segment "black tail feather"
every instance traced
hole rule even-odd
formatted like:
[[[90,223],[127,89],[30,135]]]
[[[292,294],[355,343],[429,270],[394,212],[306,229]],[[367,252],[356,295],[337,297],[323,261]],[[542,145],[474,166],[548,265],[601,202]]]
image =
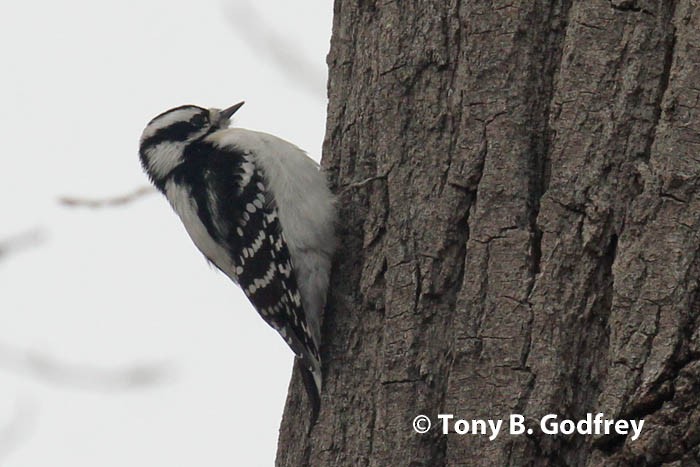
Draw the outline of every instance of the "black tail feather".
[[[309,428],[309,432],[316,423],[320,409],[320,396],[313,375],[310,370],[305,367],[301,362],[297,360],[302,380],[306,390],[311,407],[311,418]]]

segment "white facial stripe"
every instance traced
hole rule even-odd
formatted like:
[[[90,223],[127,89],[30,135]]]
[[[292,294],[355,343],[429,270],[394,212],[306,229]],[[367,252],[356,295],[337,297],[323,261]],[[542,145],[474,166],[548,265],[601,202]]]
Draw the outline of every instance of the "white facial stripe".
[[[187,107],[189,108],[184,108],[173,111],[159,117],[148,125],[142,134],[141,141],[142,141],[155,135],[160,130],[180,121],[189,121],[194,115],[198,114],[201,110],[193,107]]]
[[[184,156],[185,142],[164,142],[146,150],[147,171],[153,175],[155,179],[163,179],[184,160]]]

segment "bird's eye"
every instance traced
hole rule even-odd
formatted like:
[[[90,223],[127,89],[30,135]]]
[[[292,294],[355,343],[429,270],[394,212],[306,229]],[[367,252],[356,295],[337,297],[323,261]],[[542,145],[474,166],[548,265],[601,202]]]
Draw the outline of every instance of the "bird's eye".
[[[204,126],[207,122],[207,119],[205,115],[201,114],[197,114],[191,118],[190,122],[193,126],[200,127]]]

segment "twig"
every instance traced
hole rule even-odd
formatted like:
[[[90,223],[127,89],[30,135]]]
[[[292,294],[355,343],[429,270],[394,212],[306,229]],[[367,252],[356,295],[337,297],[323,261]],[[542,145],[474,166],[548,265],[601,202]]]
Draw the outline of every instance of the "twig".
[[[83,207],[96,209],[98,208],[122,206],[123,205],[129,204],[141,198],[156,192],[155,188],[151,186],[143,186],[129,193],[112,197],[97,199],[91,199],[65,196],[58,199],[58,202],[64,206],[69,207]]]
[[[16,449],[21,442],[28,437],[35,423],[36,415],[36,405],[33,401],[23,400],[18,400],[11,417],[7,423],[0,428],[0,461],[8,456],[12,451]]]
[[[341,188],[340,197],[350,190],[356,189],[364,186],[373,181],[387,178],[388,174],[384,175],[380,175],[369,177],[363,180],[356,182],[352,182],[346,185],[339,187]]]
[[[0,258],[13,253],[36,246],[45,240],[45,236],[42,230],[35,228],[35,229],[14,236],[1,241],[0,242]]]
[[[298,49],[293,46],[291,38],[280,35],[271,27],[267,23],[264,17],[246,0],[236,0],[229,3],[227,16],[234,25],[233,29],[250,47],[267,56],[280,68],[298,85],[317,98],[324,99],[326,86],[324,72],[318,69],[315,62],[311,62],[298,53]]]
[[[89,389],[114,390],[131,389],[150,386],[161,383],[172,374],[172,366],[164,363],[134,364],[126,365],[121,368],[108,369],[85,365],[67,364],[49,356],[38,352],[16,350],[6,345],[0,344],[0,366],[13,370],[30,374],[34,377],[53,383]]]

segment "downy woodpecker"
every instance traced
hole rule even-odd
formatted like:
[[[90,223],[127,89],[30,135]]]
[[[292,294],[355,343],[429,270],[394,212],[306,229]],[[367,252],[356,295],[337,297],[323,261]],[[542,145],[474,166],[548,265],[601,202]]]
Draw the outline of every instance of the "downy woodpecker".
[[[242,106],[242,102],[224,110],[207,109],[192,105],[179,106],[162,113],[149,122],[141,136],[139,153],[142,166],[155,186],[164,194],[181,220],[193,242],[209,261],[240,286],[261,317],[280,334],[296,355],[312,406],[314,420],[318,412],[322,382],[320,354],[320,329],[335,244],[335,215],[334,198],[318,165],[296,146],[270,134],[237,128],[228,128],[230,117]]]

